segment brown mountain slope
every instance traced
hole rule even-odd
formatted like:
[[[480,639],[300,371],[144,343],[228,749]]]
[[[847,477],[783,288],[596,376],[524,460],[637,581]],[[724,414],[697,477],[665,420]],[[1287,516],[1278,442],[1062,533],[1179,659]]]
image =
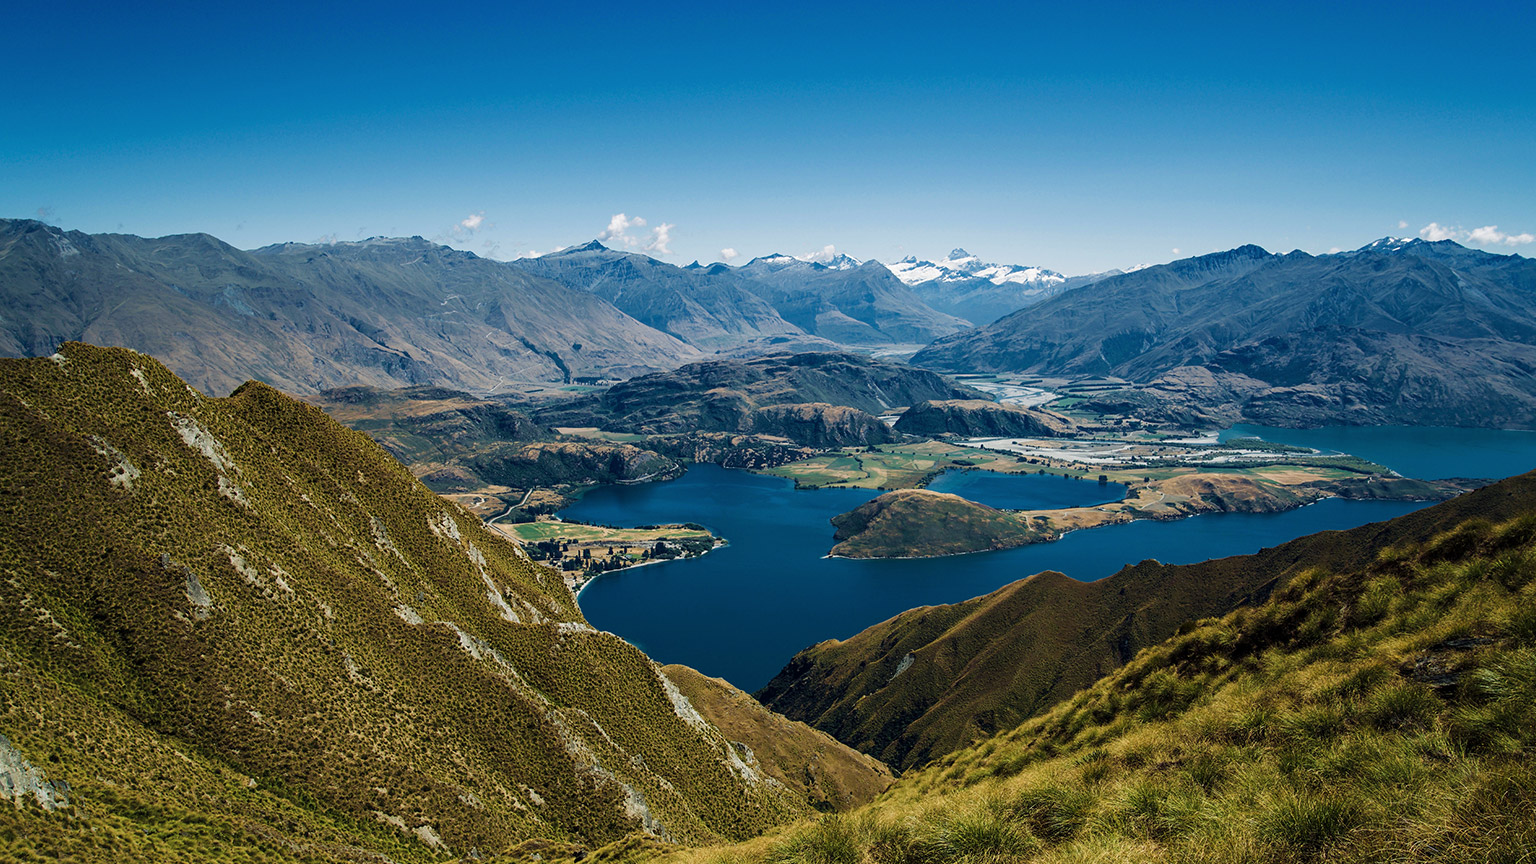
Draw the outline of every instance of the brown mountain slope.
[[[768,707],[811,724],[901,769],[920,764],[1032,717],[1129,660],[1140,649],[1170,636],[1184,622],[1219,614],[1263,598],[1306,566],[1339,569],[1362,566],[1389,545],[1425,541],[1442,525],[1476,517],[1500,521],[1536,507],[1536,473],[1522,475],[1396,519],[1341,532],[1321,532],[1254,554],[1177,567],[1147,560],[1098,582],[1082,583],[1056,573],[1042,573],[963,603],[910,610],[843,641],[830,640],[803,650],[757,695]]]
[[[413,238],[319,245],[285,244],[246,253],[205,234],[157,238],[66,232],[32,220],[0,220],[0,356],[46,356],[67,339],[127,347],[158,357],[191,384],[211,393],[227,393],[246,380],[261,380],[287,392],[309,394],[327,388],[360,384],[387,387],[434,384],[485,393],[512,381],[568,381],[578,377],[621,377],[675,366],[699,356],[694,348],[634,320],[599,298],[526,273],[509,265]]]
[[[1336,255],[1272,254],[1251,245],[1113,276],[1086,288],[1066,292],[982,327],[938,340],[912,357],[913,364],[946,371],[1024,371],[1041,375],[1112,375],[1149,386],[1100,394],[1099,410],[1135,406],[1139,416],[1199,424],[1245,417],[1279,425],[1388,424],[1536,428],[1536,294],[1536,260],[1465,249],[1452,241],[1415,241]],[[1212,379],[1202,384],[1197,369]]]
[[[1064,437],[1076,433],[1076,424],[1069,418],[1054,412],[983,400],[932,400],[916,404],[903,413],[894,426],[895,431],[918,435],[955,434],[964,437]]]
[[[207,399],[143,354],[70,343],[54,359],[0,360],[0,711],[0,762],[47,795],[20,808],[0,807],[0,860],[124,860],[426,860],[499,853],[530,837],[591,846],[636,833],[687,840],[746,837],[808,807],[746,761],[645,655],[619,638],[590,628],[560,578],[425,488],[379,446],[312,407],[255,382],[222,399]]]
[[[614,385],[603,393],[537,411],[535,418],[549,426],[572,427],[595,426],[606,430],[661,434],[697,431],[735,432],[758,431],[796,437],[797,442],[816,446],[874,444],[887,439],[872,417],[848,415],[851,424],[841,429],[838,423],[819,422],[799,428],[777,412],[754,413],[765,407],[819,403],[849,408],[870,415],[928,400],[974,398],[981,394],[933,372],[840,351],[794,354],[776,354],[749,360],[713,360],[687,364],[671,371],[640,376]]]

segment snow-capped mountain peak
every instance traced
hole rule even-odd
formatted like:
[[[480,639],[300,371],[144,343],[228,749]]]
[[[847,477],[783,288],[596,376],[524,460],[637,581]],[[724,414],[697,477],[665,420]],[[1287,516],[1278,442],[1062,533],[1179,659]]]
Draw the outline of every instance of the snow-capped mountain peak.
[[[1399,251],[1415,241],[1411,239],[1392,237],[1388,236],[1374,241],[1354,251],[1361,252],[1374,251],[1379,252],[1388,252]]]
[[[855,269],[865,262],[843,253],[839,253],[827,261],[821,262],[815,262],[821,264],[829,269],[838,270],[842,270]]]
[[[956,282],[984,279],[996,285],[1015,284],[1045,287],[1065,282],[1067,278],[1058,273],[1041,267],[989,263],[961,248],[955,248],[942,261],[936,262],[918,260],[913,256],[908,256],[896,262],[885,265],[901,280],[909,286],[933,281]]]

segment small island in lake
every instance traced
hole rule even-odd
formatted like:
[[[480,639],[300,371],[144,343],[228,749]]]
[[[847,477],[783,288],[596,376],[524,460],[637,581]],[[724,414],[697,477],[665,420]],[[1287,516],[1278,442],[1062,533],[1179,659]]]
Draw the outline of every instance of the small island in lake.
[[[836,530],[832,555],[854,558],[930,557],[1005,549],[1032,543],[1055,541],[1067,532],[1142,519],[1170,520],[1210,512],[1275,513],[1331,497],[1384,500],[1444,500],[1477,484],[1463,481],[1425,481],[1379,476],[1319,479],[1304,471],[1276,479],[1229,473],[1189,473],[1138,482],[1125,477],[1130,490],[1123,500],[1091,506],[1041,510],[1002,510],[954,495],[919,489],[891,491],[831,520]]]

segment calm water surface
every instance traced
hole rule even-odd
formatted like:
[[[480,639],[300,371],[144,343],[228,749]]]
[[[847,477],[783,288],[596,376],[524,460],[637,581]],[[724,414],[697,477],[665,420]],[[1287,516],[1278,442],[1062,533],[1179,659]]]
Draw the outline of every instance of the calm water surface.
[[[1256,436],[1272,442],[1352,454],[1391,468],[1403,476],[1421,479],[1466,478],[1500,479],[1536,469],[1536,431],[1522,431],[1426,427],[1328,427],[1302,430],[1250,425],[1239,425],[1220,434],[1221,441],[1235,437]]]
[[[1179,564],[1254,552],[1318,530],[1347,528],[1404,514],[1425,505],[1420,503],[1328,500],[1281,514],[1211,514],[1173,522],[1144,521],[1072,533],[1056,542],[1003,551],[943,558],[872,561],[825,558],[834,531],[827,520],[877,495],[873,490],[797,490],[786,480],[700,464],[673,482],[596,488],[562,515],[619,526],[695,521],[729,540],[730,545],[698,559],[663,563],[604,575],[588,585],[581,595],[581,609],[594,626],[622,635],[662,663],[684,663],[749,691],[762,687],[799,649],[828,638],[843,638],[914,606],[962,601],[1048,568],[1084,580],[1098,580],[1144,558]],[[1037,476],[977,477],[980,472],[961,472],[952,482],[978,489],[1002,479],[1015,489],[985,488],[977,496],[1009,495],[1011,501],[1048,500],[1051,506],[1098,503],[1124,494],[1091,482]]]

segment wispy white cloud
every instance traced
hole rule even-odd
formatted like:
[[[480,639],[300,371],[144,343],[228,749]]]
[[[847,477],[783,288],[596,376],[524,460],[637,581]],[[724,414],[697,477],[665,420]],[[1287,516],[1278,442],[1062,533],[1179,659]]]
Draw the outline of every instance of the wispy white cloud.
[[[1432,222],[1420,229],[1419,234],[1421,238],[1433,242],[1437,242],[1449,239],[1453,239],[1458,229],[1453,229],[1447,226],[1443,226],[1436,222]]]
[[[1468,236],[1471,242],[1483,245],[1498,245],[1513,246],[1530,244],[1536,240],[1536,236],[1530,233],[1510,234],[1500,231],[1496,225],[1489,225],[1473,229]]]
[[[1182,253],[1179,247],[1175,247],[1171,249],[1171,254],[1178,255]]]
[[[672,223],[660,223],[647,232],[634,230],[648,227],[647,220],[639,216],[631,218],[624,213],[618,213],[611,217],[607,228],[598,234],[597,239],[602,242],[627,249],[639,249],[664,255],[670,255],[671,232],[677,227]]]
[[[721,261],[728,263],[737,258],[740,254],[734,247],[727,247],[720,250],[719,257]]]
[[[628,233],[631,228],[642,228],[646,226],[646,220],[640,217],[630,218],[624,213],[619,213],[612,216],[608,227],[598,234],[597,240],[607,243],[614,242],[627,247],[635,247],[639,241]]]
[[[486,222],[484,210],[473,212],[461,220],[451,225],[447,229],[433,237],[433,242],[446,245],[465,244],[482,228],[489,229],[495,226],[491,223]]]
[[[653,251],[665,255],[673,254],[669,246],[671,240],[670,234],[675,225],[670,223],[662,223],[653,229],[650,239],[644,246],[645,251]]]
[[[1405,220],[1400,220],[1398,224],[1398,229],[1401,230],[1407,229],[1409,227],[1409,223]]]
[[[1446,226],[1432,221],[1418,232],[1421,238],[1431,241],[1450,240],[1484,246],[1506,246],[1510,247],[1528,245],[1536,241],[1536,235],[1529,232],[1512,234],[1499,230],[1498,225],[1488,225],[1469,230],[1464,229],[1459,226]]]
[[[837,256],[837,251],[834,245],[828,244],[820,250],[796,257],[800,260],[818,263],[827,263]]]

